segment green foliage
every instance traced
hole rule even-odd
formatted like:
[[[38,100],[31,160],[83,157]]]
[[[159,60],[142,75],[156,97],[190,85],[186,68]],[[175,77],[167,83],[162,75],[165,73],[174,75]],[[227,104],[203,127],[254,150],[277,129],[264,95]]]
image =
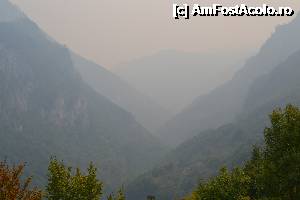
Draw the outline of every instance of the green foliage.
[[[196,190],[191,196],[186,198],[188,200],[270,200],[296,200],[300,199],[300,109],[289,104],[284,110],[280,109],[275,110],[270,116],[271,122],[271,127],[265,129],[264,133],[265,137],[265,146],[261,148],[254,147],[251,160],[247,162],[243,169],[237,168],[230,172],[225,168],[221,169],[220,174],[206,183],[201,183]]]
[[[279,109],[273,112],[271,116],[271,120],[272,126],[265,129],[265,138],[266,146],[264,154],[264,158],[265,162],[263,163],[266,170],[264,171],[266,176],[270,180],[272,184],[268,184],[266,189],[269,191],[269,195],[276,196],[289,199],[300,199],[300,112],[298,108],[288,105],[285,110]]]
[[[192,196],[192,200],[205,200],[209,199],[214,200],[245,200],[250,197],[248,197],[248,192],[250,185],[250,177],[246,175],[242,169],[238,168],[234,169],[231,173],[225,168],[221,168],[219,176],[217,176],[209,182],[205,184],[200,184],[196,191]]]
[[[87,170],[89,174],[85,175],[79,170],[81,169],[76,169],[75,173],[73,176],[71,167],[67,167],[61,162],[59,162],[55,159],[51,159],[48,170],[48,184],[46,188],[47,192],[47,198],[50,200],[99,200],[102,194],[103,184],[96,178],[97,170],[91,163]]]
[[[116,197],[114,194],[110,194],[107,199],[108,200],[125,200],[126,198],[124,192],[123,188],[122,190],[121,188],[117,193]]]

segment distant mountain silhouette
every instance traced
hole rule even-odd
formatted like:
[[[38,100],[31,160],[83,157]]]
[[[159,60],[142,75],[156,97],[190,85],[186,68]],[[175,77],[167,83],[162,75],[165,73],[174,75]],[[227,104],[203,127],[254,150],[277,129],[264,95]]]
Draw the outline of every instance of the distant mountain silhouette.
[[[171,116],[166,109],[159,105],[150,98],[144,95],[129,85],[128,83],[104,68],[73,53],[72,58],[74,65],[81,75],[84,81],[85,81],[93,88],[98,92],[108,98],[115,103],[134,115],[137,121],[141,123],[142,125],[153,133],[166,121],[171,118]]]
[[[180,113],[168,122],[159,130],[159,134],[162,135],[163,140],[169,143],[170,145],[175,146],[183,141],[196,135],[200,131],[218,127],[224,124],[232,122],[236,118],[238,113],[243,109],[244,102],[248,93],[250,86],[256,78],[266,73],[267,73],[280,63],[284,61],[290,55],[298,50],[300,45],[299,34],[300,36],[300,14],[291,23],[284,25],[278,26],[270,38],[262,47],[256,56],[250,58],[242,69],[238,71],[234,77],[223,85],[215,89],[206,95],[203,95],[196,99],[191,105],[187,107]]]
[[[212,90],[212,89],[230,79],[234,73],[242,63],[246,55],[245,52],[238,55],[228,51],[227,54],[209,53],[193,53],[171,50],[165,50],[152,55],[131,61],[120,65],[113,68],[113,71],[140,91],[146,94],[174,114],[178,112],[190,103],[200,94],[205,94]]]
[[[25,17],[17,18],[10,20],[0,20],[0,139],[0,159],[10,162],[27,162],[27,173],[34,176],[37,184],[45,184],[47,167],[50,156],[55,156],[74,166],[84,167],[92,160],[99,169],[101,177],[107,189],[118,187],[130,178],[132,178],[150,168],[163,153],[164,149],[154,137],[134,119],[132,115],[103,96],[98,93],[82,80],[81,76],[74,68],[69,50],[51,39],[35,24]],[[0,0],[0,5],[7,5],[9,9],[13,7],[6,1]],[[2,6],[0,10],[6,10]],[[14,9],[8,13],[14,12]]]

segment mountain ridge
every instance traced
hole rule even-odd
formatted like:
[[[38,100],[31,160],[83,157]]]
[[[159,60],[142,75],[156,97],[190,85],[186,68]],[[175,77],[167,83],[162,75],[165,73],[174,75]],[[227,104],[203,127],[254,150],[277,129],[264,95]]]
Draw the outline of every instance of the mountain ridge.
[[[264,43],[257,54],[249,59],[245,64],[244,67],[239,70],[232,79],[221,86],[218,87],[208,94],[195,99],[192,104],[186,107],[183,111],[167,122],[158,131],[162,136],[163,140],[169,142],[170,145],[174,147],[182,142],[186,139],[193,137],[200,130],[204,130],[213,128],[217,128],[222,125],[234,121],[238,114],[242,110],[243,104],[250,86],[257,77],[270,71],[276,66],[288,58],[291,54],[295,53],[300,45],[300,41],[297,39],[300,32],[300,13],[291,23],[279,26],[269,39]]]
[[[84,167],[92,160],[101,172],[99,177],[104,181],[107,192],[121,185],[129,179],[136,176],[152,166],[158,160],[165,150],[158,140],[153,136],[141,125],[135,119],[132,115],[102,95],[98,93],[82,80],[80,75],[74,68],[69,49],[52,40],[34,23],[25,16],[24,18],[0,23],[0,136],[0,158],[15,163],[26,161],[30,170],[26,174],[34,175],[37,184],[41,185],[45,182],[48,163],[51,156],[56,156],[72,166]]]
[[[239,115],[239,117],[235,122],[224,125],[216,129],[207,130],[199,133],[192,138],[184,142],[173,150],[163,159],[164,161],[148,172],[140,176],[127,186],[128,196],[131,199],[140,199],[143,195],[152,194],[161,199],[170,199],[179,198],[185,196],[195,188],[200,181],[204,181],[217,174],[219,169],[223,166],[227,166],[231,169],[244,163],[251,156],[252,145],[258,145],[262,144],[264,128],[269,125],[268,114],[272,112],[275,108],[282,108],[289,104],[300,106],[300,46],[298,51],[287,58],[287,60],[281,63],[268,73],[260,76],[250,87],[244,109]]]
[[[112,68],[112,71],[128,82],[139,91],[141,91],[149,96],[173,114],[180,112],[180,110],[188,104],[199,94],[203,94],[209,91],[218,85],[231,78],[232,74],[238,69],[239,63],[243,62],[244,57],[249,54],[246,52],[237,52],[235,57],[228,53],[223,54],[217,53],[196,53],[173,50],[164,50],[153,54],[121,64]]]
[[[81,75],[82,79],[98,92],[108,98],[112,101],[134,115],[137,121],[140,123],[152,133],[154,134],[157,128],[161,126],[165,121],[169,119],[171,114],[166,110],[150,98],[138,91],[132,87],[125,81],[116,75],[97,64],[86,59],[72,52],[71,56],[74,65],[76,69]]]

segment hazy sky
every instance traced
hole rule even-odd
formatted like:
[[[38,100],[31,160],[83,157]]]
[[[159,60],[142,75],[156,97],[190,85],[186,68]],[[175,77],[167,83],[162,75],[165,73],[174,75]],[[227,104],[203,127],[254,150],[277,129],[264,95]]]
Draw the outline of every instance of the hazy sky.
[[[226,5],[234,5],[238,3],[245,3],[250,5],[267,3],[273,6],[283,6],[287,5],[298,11],[300,7],[300,0],[246,0],[242,1],[224,0],[223,1],[201,0],[196,1],[190,0],[177,0],[172,1],[166,0],[11,0],[16,4],[29,16],[54,38],[84,56],[91,59],[104,66],[109,67],[119,63],[152,54],[161,50],[168,49],[196,52],[230,51],[235,52],[241,50],[257,48],[271,34],[274,29],[275,25],[291,20],[293,18],[265,17],[198,17],[188,21],[185,20],[177,21],[172,18],[172,7],[173,3],[197,3],[203,5],[208,5],[214,3],[220,3]]]

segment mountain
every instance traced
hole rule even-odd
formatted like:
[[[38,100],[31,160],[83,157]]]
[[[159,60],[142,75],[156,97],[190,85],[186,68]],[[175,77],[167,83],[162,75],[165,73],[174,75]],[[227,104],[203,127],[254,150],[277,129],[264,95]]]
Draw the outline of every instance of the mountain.
[[[173,50],[164,50],[149,56],[145,57],[121,64],[113,68],[113,71],[136,88],[149,96],[165,108],[175,114],[187,105],[200,94],[204,94],[221,84],[230,79],[239,66],[243,61],[247,53],[238,53],[227,52],[226,54],[210,53],[192,53]]]
[[[285,61],[266,74],[258,77],[250,87],[243,109],[239,114],[239,118],[235,122],[224,125],[218,128],[205,131],[198,134],[180,145],[176,148],[157,166],[152,170],[139,177],[127,187],[128,197],[130,199],[137,200],[148,194],[154,195],[159,199],[179,199],[192,191],[196,186],[200,180],[205,180],[217,173],[219,168],[225,165],[231,168],[241,164],[248,159],[251,153],[252,145],[257,144],[262,144],[264,127],[269,125],[268,115],[274,108],[283,107],[289,103],[300,106],[300,50],[291,56]]]
[[[258,77],[271,71],[276,66],[288,58],[288,56],[295,52],[299,49],[300,43],[298,37],[300,33],[300,15],[298,15],[291,23],[279,26],[272,35],[261,48],[257,55],[251,58],[246,62],[244,67],[239,70],[231,80],[207,94],[199,97],[194,100],[192,104],[187,107],[181,112],[169,121],[161,128],[158,131],[164,141],[168,142],[170,145],[175,146],[187,139],[193,137],[202,130],[212,129],[233,121],[241,111],[248,92],[251,85],[256,79]]]
[[[272,102],[276,99],[279,100],[283,97],[289,98],[292,102],[294,96],[299,95],[300,87],[300,51],[290,56],[290,57],[278,67],[277,67],[270,73],[263,75],[256,79],[256,80],[251,86],[245,102],[243,108],[243,112],[240,114],[244,114],[252,111],[253,110],[257,110],[261,107]]]
[[[129,179],[150,168],[155,162],[164,153],[164,149],[157,140],[142,126],[138,123],[132,115],[103,96],[98,93],[82,80],[81,75],[74,69],[70,51],[50,38],[35,24],[26,17],[20,17],[10,20],[0,21],[0,139],[0,158],[13,163],[27,161],[27,174],[34,175],[37,184],[45,184],[47,167],[50,156],[55,156],[74,166],[85,167],[91,160],[99,169],[101,178],[109,190],[119,186]],[[0,0],[1,7],[0,11],[12,8],[16,13],[20,12],[5,0]]]
[[[25,17],[25,15],[13,5],[6,0],[1,0],[0,3],[0,22],[7,22],[16,20],[21,19]]]
[[[167,110],[165,109],[150,98],[133,88],[128,83],[109,71],[104,68],[73,53],[71,55],[74,66],[78,71],[81,75],[82,79],[98,92],[126,110],[131,113],[135,116],[136,120],[153,133],[163,124],[171,117]]]

